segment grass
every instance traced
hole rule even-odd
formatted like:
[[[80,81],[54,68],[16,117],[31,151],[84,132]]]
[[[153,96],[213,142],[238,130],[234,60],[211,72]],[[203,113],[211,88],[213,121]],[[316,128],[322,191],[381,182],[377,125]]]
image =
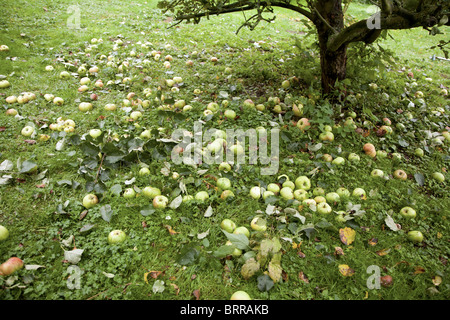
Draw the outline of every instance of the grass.
[[[448,98],[440,94],[441,87],[450,87],[447,61],[430,61],[431,54],[441,55],[438,50],[426,50],[446,35],[428,37],[425,30],[392,31],[392,36],[378,42],[367,57],[357,55],[359,46],[352,47],[349,53],[349,80],[342,84],[350,93],[363,95],[357,104],[333,105],[319,98],[319,72],[313,37],[305,37],[306,28],[292,12],[278,9],[275,23],[262,24],[254,32],[244,29],[235,34],[243,19],[242,14],[214,17],[197,25],[179,25],[170,29],[171,17],[162,15],[154,2],[132,1],[125,6],[119,1],[88,1],[80,6],[81,30],[67,28],[72,1],[38,1],[3,2],[0,43],[8,45],[9,52],[0,52],[0,74],[5,75],[12,86],[1,90],[2,97],[33,91],[37,98],[25,104],[8,104],[2,99],[4,109],[17,108],[20,118],[0,114],[0,163],[8,159],[15,166],[2,173],[14,176],[9,184],[0,186],[0,224],[8,228],[11,236],[0,243],[1,261],[17,255],[28,265],[43,266],[35,270],[20,270],[10,278],[0,277],[0,296],[2,300],[39,299],[143,299],[164,300],[195,299],[194,292],[203,300],[228,299],[235,290],[245,290],[254,299],[294,300],[355,300],[428,299],[445,300],[449,298],[448,249],[448,141],[437,145],[426,133],[437,134],[448,129]],[[269,127],[276,121],[282,129],[278,173],[273,176],[261,176],[258,166],[246,165],[227,173],[205,164],[195,168],[170,163],[171,144],[151,139],[137,158],[104,168],[99,184],[93,185],[100,162],[95,153],[89,156],[85,143],[75,141],[94,127],[117,133],[121,140],[113,143],[118,150],[124,151],[125,134],[136,138],[144,128],[152,128],[154,136],[168,139],[176,127],[193,131],[194,121],[205,120],[204,128],[223,129]],[[350,198],[332,205],[334,211],[347,210],[347,203],[360,204],[365,214],[344,224],[336,221],[334,215],[322,216],[292,201],[276,200],[280,213],[268,215],[264,212],[270,202],[248,198],[249,187],[280,181],[282,173],[294,180],[298,175],[309,175],[314,187],[320,186],[328,192],[344,187],[351,191],[358,186],[367,192],[367,200]],[[266,265],[247,281],[241,274],[244,258],[214,256],[227,240],[219,224],[226,217],[250,229],[250,222],[256,214],[264,214],[269,225],[266,233],[252,232],[251,244],[260,244],[263,239],[281,239],[281,279],[268,291],[258,289],[258,281],[268,269]],[[157,97],[158,86],[172,76],[180,76],[185,80],[176,94],[163,87],[163,94],[176,100],[184,100],[194,107],[190,113],[158,110],[159,102],[146,109],[136,106],[144,115],[139,121],[130,122],[121,106],[128,93],[133,92],[143,99],[143,88],[152,88],[151,100]],[[171,201],[181,194],[180,181],[184,181],[189,195],[201,190],[208,191],[210,198],[205,202],[184,203],[175,209],[152,210],[149,200],[140,194],[134,200],[113,193],[133,185],[139,193],[147,185],[157,186]],[[78,68],[80,64],[99,65],[100,73],[89,78],[117,81],[129,76],[134,81],[127,85],[109,85],[80,94]],[[82,271],[80,289],[68,288],[69,266],[63,252],[75,248],[84,250],[78,266]],[[202,115],[208,102],[226,100],[239,116],[237,120],[224,120],[221,111],[210,118]],[[393,286],[368,289],[369,266],[378,266],[382,275],[392,275]],[[312,128],[303,134],[293,125],[298,119],[288,107],[300,102],[305,105],[304,115],[311,120]],[[222,176],[231,180],[236,198],[224,202],[215,188],[215,179]],[[35,126],[38,134],[48,134],[52,138],[31,144],[19,133],[27,123]],[[346,158],[353,152],[361,156],[359,163],[347,161],[342,167],[321,160],[324,153]],[[70,133],[49,130],[59,117],[76,121],[76,132]],[[332,125],[335,139],[314,152],[307,148],[317,144],[325,125]],[[367,141],[388,152],[388,157],[372,159],[363,153],[362,147]],[[87,192],[97,192],[101,202],[83,216],[82,199]],[[116,228],[127,232],[127,241],[113,247],[107,243],[107,234]],[[288,108],[281,118],[272,111],[267,98],[279,96]],[[102,56],[116,55],[116,61],[130,60],[130,67],[120,71],[107,65]],[[89,94],[95,91],[99,96],[92,111],[84,114],[77,109],[80,101],[89,101]],[[38,172],[19,174],[15,164],[25,159],[38,164]],[[394,133],[380,137],[374,134],[385,116],[391,119]],[[339,239],[339,229],[349,227],[356,231],[355,241],[347,246]],[[152,58],[152,49],[174,58],[168,70]],[[349,111],[356,111],[355,124],[370,134],[366,136],[343,124]],[[424,242],[415,245],[405,238],[408,230],[421,230],[425,236]],[[404,206],[413,206],[418,214],[414,220],[405,219],[397,213]],[[263,112],[241,107],[245,98],[267,105]],[[356,18],[365,15],[366,5],[353,4],[349,13]],[[64,105],[58,106],[44,100],[46,92],[64,98]],[[300,82],[287,90],[281,89],[281,82],[295,75]],[[384,221],[388,214],[402,226],[400,231],[392,231]],[[356,272],[350,278],[339,274],[339,265],[347,265]],[[406,181],[395,180],[392,175],[399,168],[409,173]],[[383,170],[386,178],[376,179],[369,175],[374,168]],[[432,178],[432,172],[443,172],[447,181],[440,183]],[[60,80],[59,75],[64,69],[76,74],[67,80]],[[110,113],[102,108],[107,103],[116,103],[120,108]],[[306,219],[304,224],[290,213],[286,208],[294,209]],[[126,44],[114,52],[113,40],[122,38]],[[138,176],[141,166],[149,166],[151,176]],[[419,90],[424,93],[426,105],[412,96]],[[92,38],[104,39],[96,48],[90,44]],[[140,61],[128,55],[133,50],[142,55]],[[171,173],[167,177],[162,170],[168,161]],[[371,91],[368,84],[376,82],[380,90]],[[415,156],[415,148],[425,150],[423,157]],[[174,171],[179,172],[182,180],[170,178]],[[150,58],[149,66],[142,66],[142,57]],[[156,291],[161,279],[164,283],[164,292]],[[62,243],[71,236],[75,239],[67,247]],[[195,61],[192,68],[184,66],[187,59]],[[335,255],[336,247],[342,247],[344,255]],[[55,148],[64,138],[65,144],[61,151]],[[215,65],[210,62],[212,55],[220,59]],[[389,94],[389,101],[383,102],[383,92]],[[45,71],[46,65],[53,65],[54,71]],[[407,72],[414,72],[414,81],[408,78]],[[205,217],[209,205],[214,214]],[[399,160],[392,157],[393,152],[402,155]],[[140,47],[145,42],[151,43],[147,49]],[[225,73],[226,67],[232,68],[232,74]]]

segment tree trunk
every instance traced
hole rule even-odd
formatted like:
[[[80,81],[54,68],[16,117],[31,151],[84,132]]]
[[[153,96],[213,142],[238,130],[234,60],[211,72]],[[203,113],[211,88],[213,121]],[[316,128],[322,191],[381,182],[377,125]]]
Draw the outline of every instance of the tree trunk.
[[[335,86],[336,82],[346,78],[347,49],[347,46],[343,46],[336,51],[331,51],[321,47],[320,51],[321,73],[321,80],[323,93],[327,94],[332,92]]]
[[[347,45],[344,45],[333,51],[329,49],[328,44],[329,39],[344,28],[344,15],[342,9],[342,0],[318,0],[317,15],[315,22],[317,28],[320,51],[322,91],[326,94],[332,92],[335,86],[336,81],[345,79],[346,75],[347,57]]]

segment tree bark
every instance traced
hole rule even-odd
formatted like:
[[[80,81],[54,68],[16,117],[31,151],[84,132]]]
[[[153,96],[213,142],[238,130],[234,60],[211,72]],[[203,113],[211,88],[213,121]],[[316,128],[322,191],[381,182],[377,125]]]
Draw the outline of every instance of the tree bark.
[[[347,44],[343,45],[336,49],[330,51],[328,44],[330,38],[334,36],[344,28],[344,15],[342,9],[342,0],[319,0],[317,2],[315,22],[317,28],[320,52],[321,72],[321,80],[323,93],[327,94],[333,92],[336,82],[345,79],[346,75],[347,61]]]

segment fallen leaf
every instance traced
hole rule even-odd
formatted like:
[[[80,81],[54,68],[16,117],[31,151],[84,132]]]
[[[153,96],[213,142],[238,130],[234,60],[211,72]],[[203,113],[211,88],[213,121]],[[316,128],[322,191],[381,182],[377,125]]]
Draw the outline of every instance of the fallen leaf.
[[[342,264],[338,266],[339,270],[340,273],[344,276],[350,276],[354,275],[355,271],[348,266],[349,265]]]
[[[176,284],[172,283],[169,284],[174,288],[176,296],[177,295],[178,295],[180,291],[180,289]]]
[[[369,239],[369,242],[368,240],[369,245],[374,246],[378,243],[378,239],[376,238],[371,238],[373,239]]]
[[[432,281],[435,286],[439,286],[442,282],[442,277],[438,276],[434,276],[436,277],[433,277]]]
[[[148,276],[150,275],[151,278],[155,279],[159,278],[157,277],[163,272],[159,271],[150,271],[144,274],[144,280],[147,284],[148,282]]]
[[[347,245],[349,245],[355,240],[356,232],[352,229],[348,227],[347,227],[339,229],[339,233],[341,242]]]
[[[376,254],[380,256],[384,256],[388,254],[389,253],[391,249],[387,248],[385,249],[381,249],[383,250],[376,251]]]
[[[342,248],[340,247],[335,247],[335,255],[344,255],[344,252]]]
[[[198,300],[200,299],[200,291],[201,290],[197,289],[193,291],[193,294],[197,301]]]
[[[170,225],[165,225],[166,229],[169,231],[170,235],[173,235],[178,233],[180,233],[175,231],[175,229],[174,231]]]
[[[299,271],[299,279],[305,283],[309,283],[309,281],[305,274],[301,271],[300,273]]]
[[[302,251],[298,251],[298,253],[297,253],[300,258],[305,258],[306,256]]]
[[[425,272],[425,269],[423,267],[417,266],[419,267],[415,267],[415,270],[413,274],[416,275],[416,274],[420,274]]]
[[[36,141],[34,140],[25,140],[23,141],[31,145],[36,144]]]
[[[38,188],[45,188],[46,185],[44,184],[40,184],[35,186]]]

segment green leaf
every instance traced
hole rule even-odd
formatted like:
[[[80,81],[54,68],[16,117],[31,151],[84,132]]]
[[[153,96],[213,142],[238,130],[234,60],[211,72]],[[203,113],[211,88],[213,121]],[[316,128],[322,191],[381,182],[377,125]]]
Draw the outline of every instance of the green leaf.
[[[99,211],[103,219],[104,220],[109,223],[111,220],[111,219],[113,212],[110,205],[109,204],[101,207]]]
[[[155,210],[152,205],[146,205],[141,208],[140,213],[143,216],[148,216],[154,213],[155,211]]]
[[[100,152],[100,148],[96,146],[89,142],[85,142],[80,144],[80,149],[85,155],[93,157],[97,157],[99,152]]]
[[[113,185],[110,189],[111,193],[116,196],[120,196],[120,195],[122,192],[122,186],[120,184],[117,184]]]
[[[192,244],[184,247],[181,252],[178,256],[177,259],[177,263],[181,265],[190,265],[194,264],[197,260],[200,254],[200,252],[196,244]]]
[[[246,235],[242,234],[238,234],[228,233],[227,231],[223,230],[222,230],[228,239],[232,244],[236,246],[236,248],[243,250],[245,250],[249,249],[249,240]]]
[[[214,257],[219,258],[225,258],[226,256],[231,255],[234,251],[236,247],[233,245],[223,245],[213,252]]]
[[[414,173],[414,177],[416,181],[419,186],[424,186],[425,180],[424,175],[420,173],[416,173],[415,175]]]
[[[25,161],[21,163],[21,165],[19,173],[27,173],[32,172],[36,170],[38,165],[35,163],[28,160],[25,160]]]
[[[268,275],[264,274],[257,277],[257,286],[260,291],[265,292],[269,291],[274,285],[274,283],[273,281]]]

